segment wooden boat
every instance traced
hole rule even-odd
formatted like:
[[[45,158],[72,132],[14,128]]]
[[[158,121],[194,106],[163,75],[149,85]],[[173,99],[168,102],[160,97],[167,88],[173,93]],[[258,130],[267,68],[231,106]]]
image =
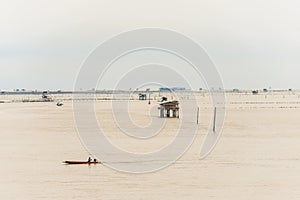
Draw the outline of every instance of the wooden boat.
[[[89,164],[87,165],[94,164],[101,164],[101,162],[97,161],[90,161],[92,162],[84,161],[65,161],[62,163],[69,164]]]

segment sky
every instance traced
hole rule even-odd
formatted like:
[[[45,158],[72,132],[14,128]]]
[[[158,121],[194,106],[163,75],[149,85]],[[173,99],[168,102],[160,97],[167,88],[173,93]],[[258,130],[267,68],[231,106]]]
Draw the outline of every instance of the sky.
[[[296,0],[266,0],[262,1],[254,0],[199,0],[189,1],[167,0],[154,0],[150,1],[134,0],[118,1],[114,0],[104,1],[55,0],[49,1],[33,0],[19,1],[15,0],[7,1],[1,0],[0,8],[0,90],[9,90],[18,88],[33,89],[57,89],[68,90],[73,89],[76,78],[84,61],[97,46],[109,38],[122,32],[140,28],[151,27],[170,29],[190,37],[204,48],[217,68],[223,81],[225,88],[276,88],[281,89],[300,88],[300,11],[300,2]],[[109,79],[119,79],[113,70],[104,83],[99,88],[111,89],[114,85]],[[177,83],[173,81],[170,86],[181,86],[181,81]],[[117,65],[114,70],[118,71]]]

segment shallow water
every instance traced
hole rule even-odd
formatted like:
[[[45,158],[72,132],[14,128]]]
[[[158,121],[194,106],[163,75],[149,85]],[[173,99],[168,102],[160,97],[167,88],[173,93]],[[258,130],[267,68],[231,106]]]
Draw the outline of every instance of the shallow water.
[[[62,160],[85,160],[89,155],[81,144],[76,132],[74,125],[71,102],[65,102],[63,107],[58,107],[53,103],[16,103],[0,104],[1,135],[0,146],[0,156],[2,161],[0,167],[0,199],[223,199],[300,199],[300,139],[299,108],[261,108],[261,104],[256,107],[230,106],[226,112],[226,121],[221,139],[212,153],[204,160],[198,160],[200,148],[204,138],[211,115],[210,109],[201,109],[201,123],[197,137],[188,152],[176,162],[169,167],[153,173],[141,174],[131,174],[118,172],[101,165],[86,165],[70,166],[62,164]],[[166,128],[165,134],[147,145],[132,142],[130,137],[121,135],[107,119],[105,128],[111,133],[110,139],[124,148],[149,151],[160,147],[174,137],[172,129]],[[143,125],[149,123],[141,110],[146,102],[136,102],[136,105],[132,106],[133,111],[132,118],[137,120]],[[105,102],[98,102],[96,106],[100,118],[109,119],[109,111]],[[240,97],[235,97],[236,102]]]

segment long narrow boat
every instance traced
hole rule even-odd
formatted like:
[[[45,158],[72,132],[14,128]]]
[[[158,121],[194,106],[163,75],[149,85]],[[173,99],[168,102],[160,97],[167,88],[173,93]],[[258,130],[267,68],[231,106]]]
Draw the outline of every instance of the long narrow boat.
[[[65,161],[62,163],[69,164],[89,164],[87,165],[94,164],[101,164],[101,162],[97,161],[90,161],[92,162],[84,161]]]

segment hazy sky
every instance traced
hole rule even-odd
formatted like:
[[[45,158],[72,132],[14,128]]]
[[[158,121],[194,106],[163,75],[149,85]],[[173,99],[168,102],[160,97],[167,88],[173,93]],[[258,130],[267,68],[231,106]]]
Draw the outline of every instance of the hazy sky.
[[[204,47],[216,65],[222,77],[226,88],[261,88],[265,87],[280,88],[300,88],[300,1],[294,0],[255,0],[210,0],[202,1],[150,0],[152,1],[135,0],[115,1],[117,0],[97,1],[55,0],[48,1],[34,0],[19,1],[13,0],[9,1],[1,0],[0,7],[0,89],[26,88],[31,89],[72,89],[77,74],[83,61],[94,48],[106,39],[121,32],[138,28],[149,27],[157,27],[175,30],[192,38]]]

